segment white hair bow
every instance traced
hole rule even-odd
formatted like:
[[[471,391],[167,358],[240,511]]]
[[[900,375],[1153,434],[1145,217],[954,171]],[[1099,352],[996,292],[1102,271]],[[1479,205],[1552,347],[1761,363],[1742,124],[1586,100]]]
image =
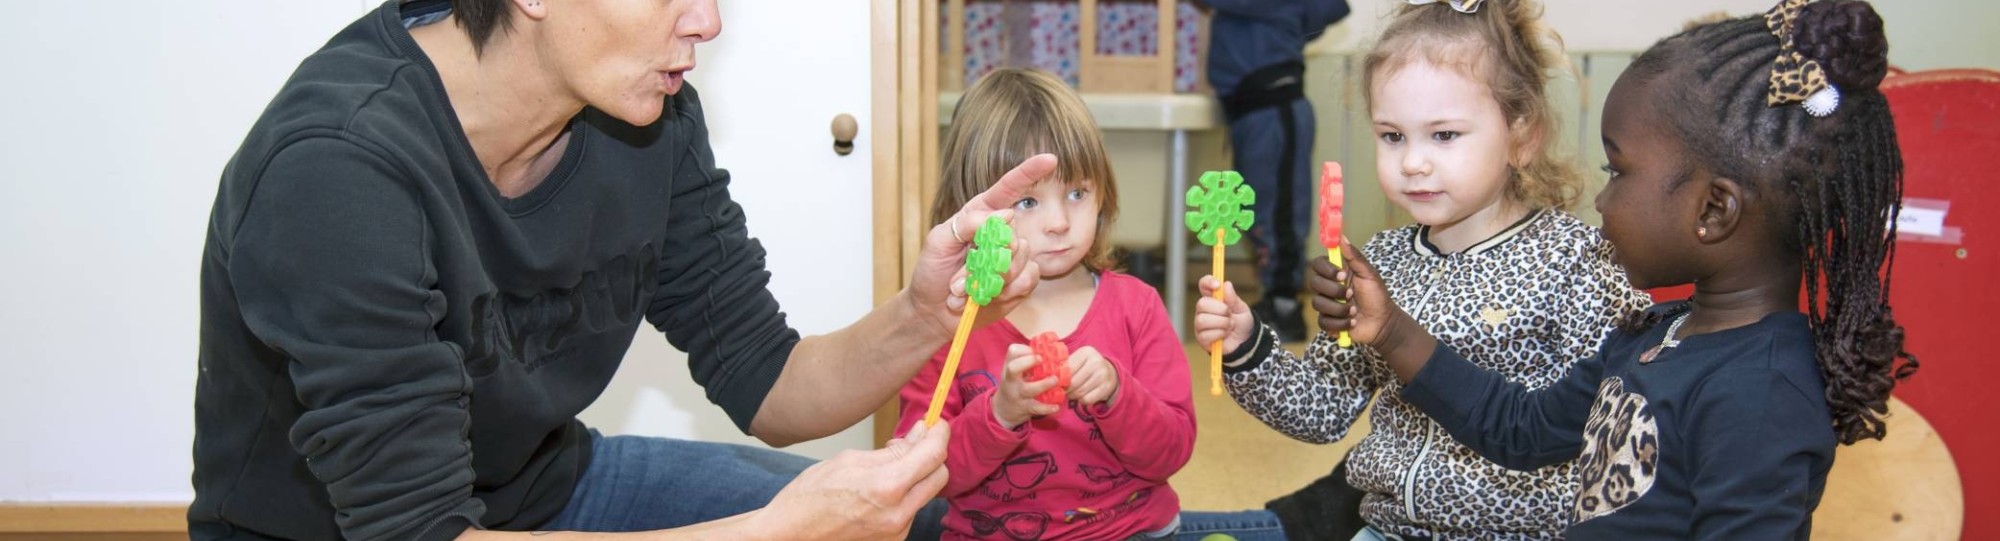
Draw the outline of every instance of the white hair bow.
[[[1459,12],[1468,14],[1476,12],[1482,0],[1405,0],[1412,5],[1424,5],[1442,2],[1446,3],[1453,9]]]

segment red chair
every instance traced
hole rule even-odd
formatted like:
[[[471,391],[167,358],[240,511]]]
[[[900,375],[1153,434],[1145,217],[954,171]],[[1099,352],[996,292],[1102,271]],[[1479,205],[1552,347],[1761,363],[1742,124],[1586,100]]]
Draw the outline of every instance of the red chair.
[[[1991,388],[2000,381],[2000,362],[1992,361],[1995,341],[1985,336],[2000,322],[2000,291],[1994,283],[2000,276],[2000,162],[2000,72],[1985,70],[1941,70],[1907,73],[1896,71],[1881,87],[1890,100],[1905,164],[1905,214],[1891,286],[1891,301],[1908,334],[1907,348],[1922,361],[1921,371],[1894,391],[1900,402],[1889,418],[1890,442],[1865,442],[1842,450],[1821,511],[1838,515],[1821,518],[1815,533],[1844,538],[1947,538],[2000,539],[2000,513],[1964,513],[1964,509],[2000,510],[2000,434],[1993,415],[2000,412],[2000,393]],[[1694,290],[1687,285],[1649,290],[1656,301],[1685,300]],[[1894,471],[1894,475],[1865,472]]]
[[[1985,70],[1939,70],[1893,75],[1881,87],[1890,100],[1905,164],[1905,201],[1925,200],[1950,204],[1941,221],[1950,234],[1943,238],[1922,236],[1906,221],[1905,233],[1899,242],[1890,296],[1897,318],[1909,334],[1907,348],[1921,360],[1921,370],[1894,393],[1926,419],[1950,449],[1964,488],[1964,509],[1985,511],[1965,514],[1963,539],[2000,539],[2000,495],[2000,431],[1996,431],[1995,413],[2000,413],[2000,395],[1992,386],[2000,381],[2000,363],[1994,362],[1995,315],[2000,303],[2000,205],[2000,72]],[[1906,215],[1917,204],[1905,204]]]

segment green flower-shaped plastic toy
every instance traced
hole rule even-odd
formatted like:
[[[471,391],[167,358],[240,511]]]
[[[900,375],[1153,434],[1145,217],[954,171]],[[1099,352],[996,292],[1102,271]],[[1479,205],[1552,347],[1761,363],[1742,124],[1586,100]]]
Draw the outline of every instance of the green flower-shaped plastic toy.
[[[1255,216],[1247,207],[1255,204],[1255,192],[1248,186],[1244,185],[1241,175],[1233,171],[1211,171],[1203,174],[1198,181],[1198,185],[1189,189],[1186,196],[1187,205],[1192,209],[1187,212],[1185,218],[1187,227],[1194,232],[1204,245],[1215,246],[1218,239],[1215,233],[1217,229],[1224,229],[1222,241],[1224,245],[1234,245],[1241,239],[1242,231],[1252,226]]]
[[[1240,242],[1242,231],[1252,226],[1255,217],[1253,212],[1245,208],[1256,203],[1254,190],[1244,185],[1241,175],[1234,171],[1211,171],[1203,174],[1198,181],[1198,186],[1191,187],[1185,197],[1190,208],[1185,217],[1186,225],[1204,244],[1212,247],[1212,275],[1219,279],[1224,279],[1224,247]],[[1219,339],[1210,345],[1211,361],[1211,395],[1222,395],[1221,343]],[[1224,291],[1218,287],[1214,294],[1218,300],[1223,298]]]
[[[968,272],[966,291],[970,300],[979,305],[986,305],[1004,289],[1003,275],[1010,268],[1012,255],[1010,247],[1014,239],[1014,234],[1010,226],[998,216],[989,216],[974,236],[974,247],[967,256],[965,267]]]
[[[926,426],[935,425],[941,417],[942,407],[952,386],[966,341],[977,317],[979,308],[990,303],[1004,288],[1004,273],[1010,268],[1012,255],[1010,247],[1014,239],[1014,234],[1010,226],[998,216],[989,216],[975,234],[972,248],[966,258],[966,293],[971,304],[965,306],[947,354],[946,363],[936,384],[924,420]]]

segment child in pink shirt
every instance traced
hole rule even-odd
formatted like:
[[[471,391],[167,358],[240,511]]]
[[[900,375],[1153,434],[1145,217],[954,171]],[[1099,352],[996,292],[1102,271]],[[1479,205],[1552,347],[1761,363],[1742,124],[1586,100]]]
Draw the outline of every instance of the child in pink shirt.
[[[1110,270],[1108,233],[1117,213],[1115,184],[1097,127],[1078,97],[1060,81],[1042,72],[1006,68],[981,79],[960,101],[941,149],[944,160],[932,221],[940,222],[1020,160],[1042,152],[1058,156],[1059,172],[1034,187],[1012,208],[1017,250],[1026,250],[1041,281],[1031,296],[1000,321],[971,333],[942,413],[954,426],[947,462],[951,480],[942,493],[950,508],[944,520],[945,539],[1057,540],[1161,539],[1178,530],[1179,499],[1166,481],[1190,459],[1195,435],[1188,361],[1156,291],[1142,281]],[[1066,364],[1072,373],[1062,406],[1040,402],[1036,396],[1058,384],[1055,376],[1029,382],[1027,374],[1037,359],[1028,345],[1031,336],[1054,332],[1071,352]],[[898,435],[922,420],[947,353],[943,351],[903,389]]]

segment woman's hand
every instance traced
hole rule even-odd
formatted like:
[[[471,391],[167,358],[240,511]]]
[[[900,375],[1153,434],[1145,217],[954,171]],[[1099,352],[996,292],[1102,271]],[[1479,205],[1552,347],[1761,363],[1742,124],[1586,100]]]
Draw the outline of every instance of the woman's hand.
[[[949,474],[944,462],[951,426],[942,421],[927,428],[920,423],[902,438],[890,440],[884,448],[870,451],[848,450],[806,469],[775,496],[769,505],[746,518],[749,527],[764,531],[769,539],[800,539],[844,541],[903,539],[911,527],[915,514],[945,486]]]
[[[966,303],[964,262],[974,234],[990,215],[998,215],[1011,222],[1011,208],[1030,188],[1053,172],[1058,162],[1053,155],[1042,154],[1031,157],[1004,175],[990,188],[972,199],[947,221],[932,228],[925,237],[913,275],[905,297],[928,328],[948,338],[955,330]],[[1039,281],[1039,269],[1030,259],[1023,243],[1017,240],[1012,247],[1013,256],[1009,270],[1003,277],[1006,285],[990,304],[980,310],[976,324],[982,326],[1003,317],[1030,294]]]

